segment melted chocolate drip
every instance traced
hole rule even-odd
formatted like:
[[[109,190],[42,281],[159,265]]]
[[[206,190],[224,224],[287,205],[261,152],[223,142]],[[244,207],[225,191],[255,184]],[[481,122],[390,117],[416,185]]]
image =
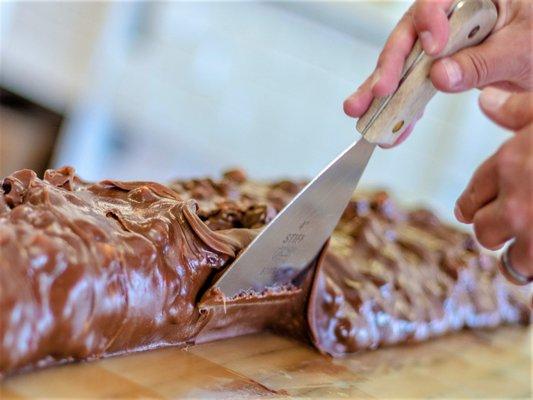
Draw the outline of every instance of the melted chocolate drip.
[[[481,253],[470,236],[443,224],[426,209],[407,213],[397,208],[383,191],[354,196],[331,239],[298,285],[224,299],[208,285],[305,184],[285,181],[268,184],[249,181],[241,171],[230,171],[220,180],[203,179],[174,182],[167,186],[151,182],[123,182],[108,180],[93,184],[81,181],[70,167],[47,171],[42,181],[30,170],[19,171],[3,180],[0,200],[0,374],[5,375],[44,366],[166,346],[183,346],[267,329],[313,343],[322,352],[336,356],[409,340],[421,340],[465,327],[487,327],[529,320],[526,292],[508,286],[497,272],[497,259]]]

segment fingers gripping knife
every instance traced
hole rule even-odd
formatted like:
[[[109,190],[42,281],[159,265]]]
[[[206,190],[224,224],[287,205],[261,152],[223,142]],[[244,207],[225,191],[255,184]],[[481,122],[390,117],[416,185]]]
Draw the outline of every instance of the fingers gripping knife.
[[[434,59],[423,52],[418,40],[407,59],[397,91],[386,97],[375,99],[368,110],[358,121],[357,128],[363,137],[347,149],[333,161],[290,202],[251,243],[225,272],[213,284],[228,299],[247,291],[261,291],[267,288],[275,288],[288,283],[310,264],[333,231],[352,195],[373,151],[376,144],[392,144],[405,128],[416,118],[436,92],[428,77],[429,71]],[[450,55],[461,49],[478,44],[492,31],[497,18],[497,11],[491,0],[463,0],[455,2],[449,13],[450,35],[446,48],[438,57]]]

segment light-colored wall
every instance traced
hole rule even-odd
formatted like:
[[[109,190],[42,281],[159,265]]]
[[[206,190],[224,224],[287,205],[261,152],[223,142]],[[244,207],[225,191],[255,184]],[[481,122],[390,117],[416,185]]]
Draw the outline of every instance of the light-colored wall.
[[[80,87],[87,87],[76,97],[70,122],[65,128],[56,159],[57,164],[70,163],[76,165],[81,175],[89,179],[108,177],[163,180],[175,176],[217,175],[223,168],[242,165],[254,178],[313,176],[356,137],[354,122],[342,113],[342,101],[373,68],[381,44],[407,3],[335,3],[164,2],[159,3],[117,3],[105,6],[105,17],[94,23],[100,35],[89,41],[96,47]],[[429,203],[450,217],[454,201],[477,164],[498,146],[506,135],[487,121],[476,108],[476,93],[458,95],[439,94],[431,104],[412,137],[398,149],[376,152],[363,179],[363,184],[390,188],[403,201]]]
[[[59,112],[63,112],[74,103],[83,89],[88,78],[87,74],[95,48],[95,42],[103,23],[108,6],[105,2],[71,2],[49,1],[40,2],[22,1],[0,1],[0,83],[5,87]]]

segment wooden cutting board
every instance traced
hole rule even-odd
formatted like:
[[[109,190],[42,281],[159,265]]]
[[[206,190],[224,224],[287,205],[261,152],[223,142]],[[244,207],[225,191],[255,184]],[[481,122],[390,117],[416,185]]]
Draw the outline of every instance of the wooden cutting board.
[[[7,379],[1,386],[0,398],[61,397],[79,398],[83,397],[170,398],[281,398],[304,397],[335,398],[512,398],[531,398],[531,329],[516,327],[505,327],[494,331],[465,331],[425,343],[393,347],[351,356],[341,360],[328,358],[299,343],[267,333],[247,336],[191,347],[186,350],[170,348],[95,362],[53,368]]]

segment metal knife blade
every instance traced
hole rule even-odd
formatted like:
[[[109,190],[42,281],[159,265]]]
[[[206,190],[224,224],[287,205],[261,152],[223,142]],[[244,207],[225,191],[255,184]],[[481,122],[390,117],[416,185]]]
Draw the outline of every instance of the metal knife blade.
[[[246,290],[261,290],[282,283],[287,283],[310,264],[335,228],[361,177],[373,152],[375,145],[361,138],[336,158],[292,200],[248,246],[214,284],[228,299]],[[280,277],[285,277],[284,282],[280,282]]]
[[[376,143],[391,145],[434,95],[436,91],[428,77],[430,68],[435,59],[422,52],[421,44],[418,40],[409,55],[397,90],[388,97],[374,99],[370,107],[357,123],[357,129],[364,137],[352,145],[331,163],[292,200],[251,243],[216,281],[213,286],[219,288],[227,299],[247,290],[261,291],[266,288],[286,283],[308,266],[335,228],[373,152]],[[496,7],[491,0],[456,0],[449,12],[450,36],[447,44],[440,56],[452,54],[463,48],[476,45],[485,39],[494,27],[497,17]]]

